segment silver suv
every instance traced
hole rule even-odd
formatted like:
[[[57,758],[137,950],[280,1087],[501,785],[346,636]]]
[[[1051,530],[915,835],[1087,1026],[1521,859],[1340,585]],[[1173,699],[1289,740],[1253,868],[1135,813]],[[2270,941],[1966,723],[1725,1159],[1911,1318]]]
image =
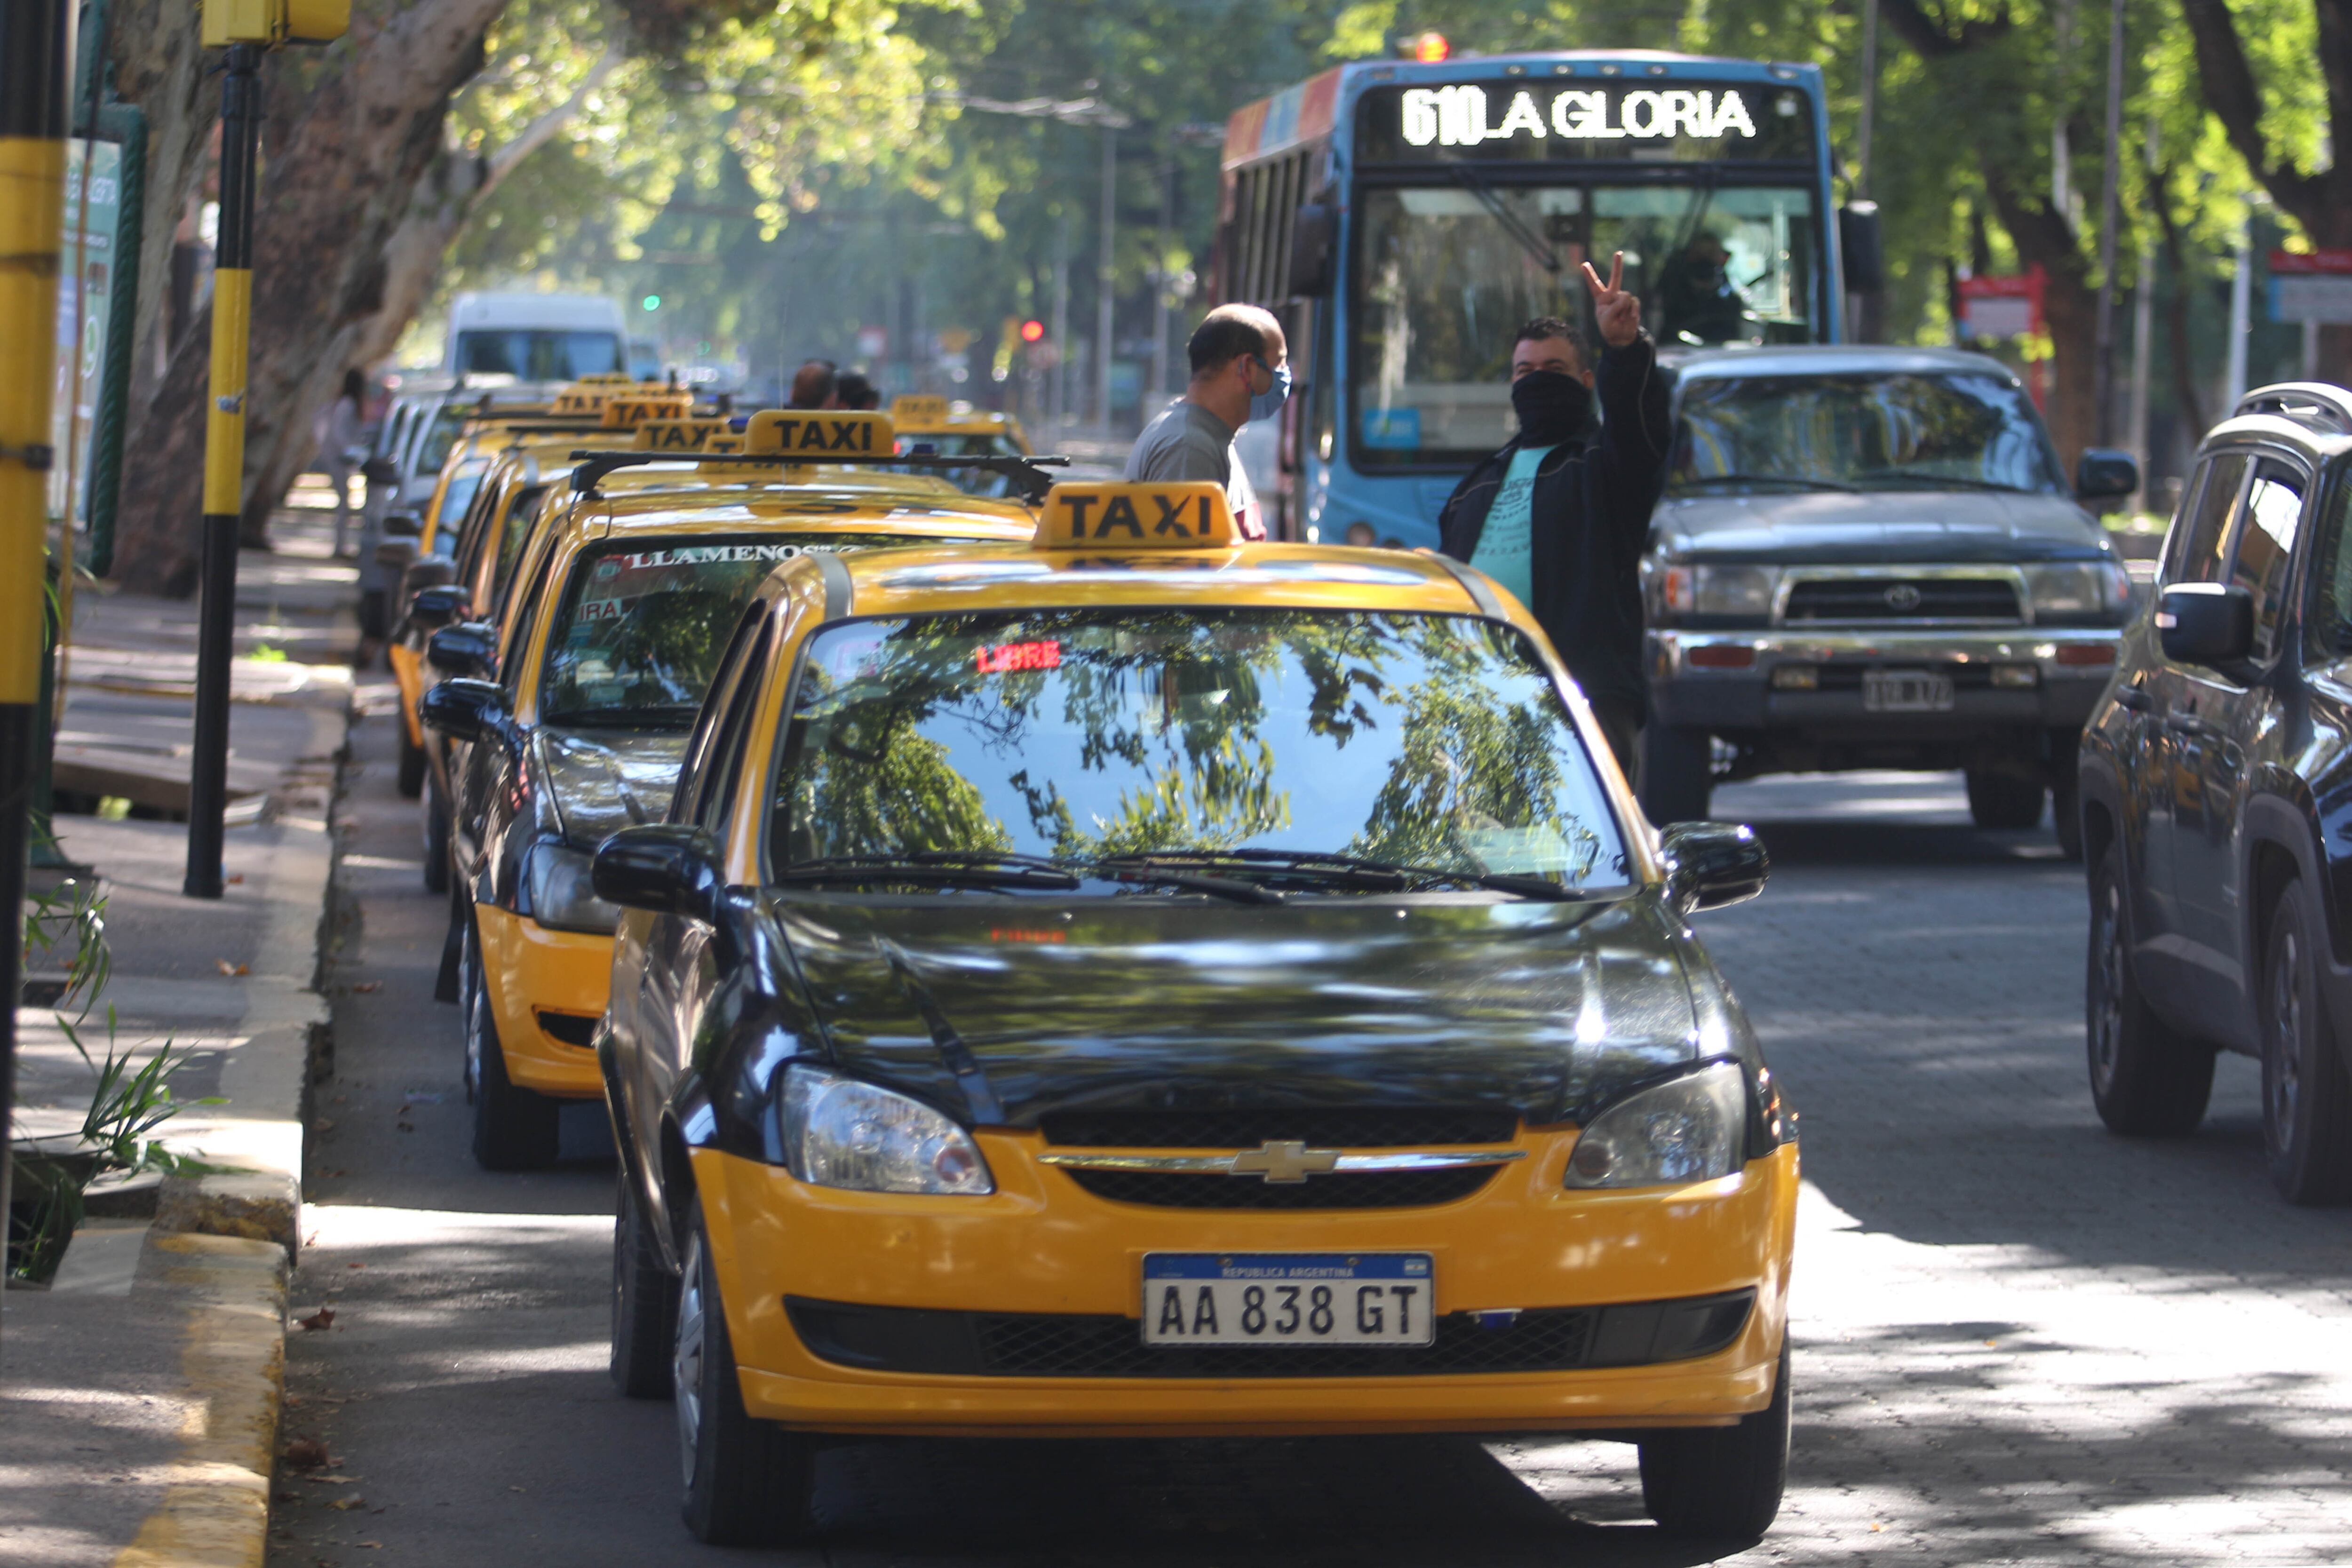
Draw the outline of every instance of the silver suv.
[[[1667,358],[1675,379],[1676,443],[1643,563],[1653,715],[1642,744],[1643,802],[1655,822],[1703,818],[1714,784],[1775,773],[1863,769],[1965,770],[1972,816],[1981,827],[2032,828],[2055,791],[2060,842],[2073,854],[2080,838],[2074,801],[2077,734],[2110,676],[2133,595],[2125,564],[2084,502],[2119,497],[2138,488],[2137,465],[2123,452],[2086,449],[2072,486],[2027,395],[2011,370],[1982,354],[1870,346],[1703,351]]]

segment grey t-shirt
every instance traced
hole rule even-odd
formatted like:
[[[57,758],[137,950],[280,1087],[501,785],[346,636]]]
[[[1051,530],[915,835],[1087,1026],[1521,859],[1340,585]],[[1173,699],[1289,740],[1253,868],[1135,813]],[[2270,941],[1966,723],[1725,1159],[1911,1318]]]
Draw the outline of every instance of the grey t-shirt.
[[[1129,481],[1208,480],[1223,486],[1241,537],[1255,540],[1265,538],[1246,470],[1234,451],[1234,430],[1211,412],[1185,399],[1178,399],[1150,422],[1139,435],[1128,459],[1123,477]]]

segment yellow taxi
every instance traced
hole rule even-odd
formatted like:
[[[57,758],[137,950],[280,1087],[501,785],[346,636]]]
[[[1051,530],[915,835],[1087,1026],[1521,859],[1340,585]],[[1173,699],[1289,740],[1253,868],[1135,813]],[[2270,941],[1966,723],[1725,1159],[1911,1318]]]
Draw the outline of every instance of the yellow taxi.
[[[537,544],[519,558],[501,625],[482,629],[472,652],[480,671],[430,686],[421,701],[425,722],[452,741],[448,859],[453,913],[446,995],[462,1007],[476,1158],[488,1169],[530,1168],[555,1156],[558,1100],[602,1093],[590,1037],[604,1007],[614,910],[588,889],[590,852],[615,827],[660,820],[709,676],[759,585],[780,562],[899,545],[1026,541],[1034,524],[1027,508],[971,499],[923,480],[843,489],[818,482],[728,482],[751,470],[791,481],[813,472],[779,450],[797,417],[770,412],[751,416],[741,454],[702,456],[700,467],[726,462],[723,473],[702,475],[654,443],[661,427],[648,427],[630,450],[566,452],[572,479],[544,510]],[[887,419],[859,414],[882,453],[889,452]],[[436,634],[435,658],[446,652],[459,626]]]
[[[1007,413],[982,410],[939,396],[908,395],[895,398],[891,411],[901,453],[913,456],[1026,458],[1034,450],[1017,417]],[[1003,473],[976,468],[959,478],[958,487],[977,494],[1001,497],[1014,493],[1013,481]]]
[[[1760,890],[1767,860],[1746,828],[1645,825],[1581,697],[1525,608],[1478,573],[1434,555],[1240,542],[1215,485],[1055,487],[1030,547],[910,551],[787,562],[767,576],[718,663],[664,823],[622,828],[597,851],[590,887],[621,915],[598,1056],[624,1160],[612,1372],[625,1392],[677,1402],[688,1526],[706,1541],[758,1542],[807,1534],[811,1454],[825,1441],[897,1436],[1085,1436],[1547,1431],[1637,1440],[1648,1510],[1675,1531],[1755,1535],[1778,1510],[1789,1440],[1787,1302],[1799,1174],[1793,1121],[1751,1030],[1685,917]]]

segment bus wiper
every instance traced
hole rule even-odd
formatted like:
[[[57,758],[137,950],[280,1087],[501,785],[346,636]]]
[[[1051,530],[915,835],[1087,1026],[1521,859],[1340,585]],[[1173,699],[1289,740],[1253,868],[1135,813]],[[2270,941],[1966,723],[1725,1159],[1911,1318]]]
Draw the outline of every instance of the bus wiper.
[[[909,884],[1003,886],[1047,890],[1076,890],[1081,879],[1066,867],[1042,858],[982,850],[932,850],[889,854],[838,855],[795,862],[776,873],[777,882],[897,881]]]
[[[1563,261],[1556,249],[1526,225],[1475,168],[1465,163],[1451,163],[1444,165],[1451,179],[1467,190],[1540,268],[1556,277],[1562,270]]]
[[[1899,467],[1866,470],[1857,475],[1857,479],[1864,480],[1888,479],[1923,481],[1934,487],[1970,489],[2014,493],[2032,493],[2022,487],[1977,478],[1956,476],[1924,471],[1915,468]]]
[[[1113,855],[1094,861],[1094,868],[1106,872],[1112,879],[1170,887],[1183,890],[1199,892],[1246,903],[1277,905],[1286,901],[1285,895],[1258,882],[1183,870],[1181,866],[1214,863],[1182,852]]]
[[[1857,493],[1858,487],[1847,483],[1796,475],[1778,474],[1728,473],[1700,476],[1675,480],[1672,488],[1677,490],[1695,487],[1731,484],[1777,483],[1820,490]]]

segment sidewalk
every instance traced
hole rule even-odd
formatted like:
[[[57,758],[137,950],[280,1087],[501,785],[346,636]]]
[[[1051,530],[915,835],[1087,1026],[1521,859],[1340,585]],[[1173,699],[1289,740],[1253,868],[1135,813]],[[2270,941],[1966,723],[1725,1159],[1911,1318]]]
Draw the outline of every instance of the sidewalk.
[[[65,853],[100,873],[114,967],[109,986],[76,1028],[93,1055],[104,1054],[111,1003],[118,1047],[143,1059],[165,1044],[192,1054],[172,1085],[186,1109],[159,1130],[168,1149],[244,1174],[136,1184],[97,1205],[48,1290],[11,1289],[0,1300],[0,1565],[260,1562],[276,1436],[287,1254],[298,1238],[309,1061],[325,1044],[328,1007],[316,987],[334,855],[328,817],[352,698],[354,568],[328,559],[330,527],[299,494],[272,531],[278,550],[240,557],[225,898],[204,903],[182,896],[185,806],[197,605],[84,591],[76,600],[57,774],[61,807],[106,806],[107,816],[63,812],[55,823]],[[17,1139],[74,1132],[89,1103],[92,1076],[57,1020],[37,961],[19,1020]]]

